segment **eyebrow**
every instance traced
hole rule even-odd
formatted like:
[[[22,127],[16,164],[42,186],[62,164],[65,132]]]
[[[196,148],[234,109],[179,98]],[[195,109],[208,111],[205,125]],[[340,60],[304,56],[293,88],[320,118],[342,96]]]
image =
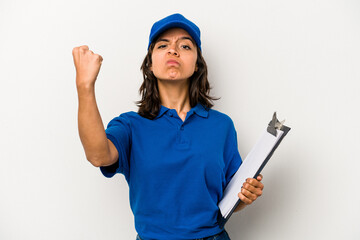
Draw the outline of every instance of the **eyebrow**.
[[[182,37],[178,40],[190,40],[195,46],[195,44],[192,38],[184,36],[185,37]],[[156,43],[161,41],[168,42],[170,41],[168,39],[160,38],[162,39],[158,39],[156,42]]]

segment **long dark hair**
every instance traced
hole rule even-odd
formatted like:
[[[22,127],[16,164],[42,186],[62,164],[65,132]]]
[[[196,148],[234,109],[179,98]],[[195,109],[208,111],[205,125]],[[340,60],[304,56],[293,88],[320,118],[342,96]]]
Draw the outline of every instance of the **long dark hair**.
[[[152,54],[156,41],[153,41],[150,45],[147,55],[145,57],[140,69],[142,71],[144,80],[139,90],[141,96],[141,100],[135,102],[139,108],[138,114],[146,118],[150,119],[154,119],[158,114],[161,106],[160,97],[158,86],[157,79],[150,69],[152,62],[151,58]],[[197,46],[197,63],[198,70],[190,77],[189,88],[189,95],[191,108],[195,106],[200,102],[207,110],[213,107],[212,100],[218,100],[221,98],[216,98],[209,95],[211,88],[207,78],[208,73],[207,69],[207,65],[202,55],[200,48]]]

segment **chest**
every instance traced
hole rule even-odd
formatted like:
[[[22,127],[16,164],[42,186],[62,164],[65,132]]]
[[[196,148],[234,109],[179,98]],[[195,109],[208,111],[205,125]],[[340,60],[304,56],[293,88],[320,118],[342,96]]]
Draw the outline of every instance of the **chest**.
[[[205,174],[217,174],[223,170],[225,166],[224,159],[225,136],[223,132],[209,131],[209,126],[200,125],[192,125],[178,126],[171,124],[164,124],[162,125],[155,125],[151,128],[143,129],[135,129],[133,133],[133,139],[131,155],[131,169],[141,176],[147,175],[150,173],[160,175],[166,173],[176,173],[186,169],[187,172],[201,172]]]

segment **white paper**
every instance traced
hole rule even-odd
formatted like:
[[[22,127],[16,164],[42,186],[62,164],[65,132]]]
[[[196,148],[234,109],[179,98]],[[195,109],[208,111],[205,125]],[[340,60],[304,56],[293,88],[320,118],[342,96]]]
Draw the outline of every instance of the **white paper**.
[[[273,148],[284,132],[280,130],[277,130],[277,135],[276,137],[269,133],[265,130],[261,137],[249,153],[225,189],[222,200],[218,203],[222,216],[226,218],[239,199],[238,194],[247,178],[253,178]]]

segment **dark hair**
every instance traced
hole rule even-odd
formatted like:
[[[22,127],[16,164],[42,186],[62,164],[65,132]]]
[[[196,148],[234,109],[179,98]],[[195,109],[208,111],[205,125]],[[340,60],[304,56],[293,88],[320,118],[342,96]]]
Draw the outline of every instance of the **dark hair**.
[[[153,41],[149,47],[148,53],[145,57],[140,69],[142,71],[144,80],[139,90],[141,96],[141,100],[135,102],[139,108],[138,114],[146,118],[150,119],[154,119],[158,114],[161,106],[160,97],[158,86],[157,79],[153,73],[150,69],[152,62],[151,56],[156,42],[157,41]],[[219,98],[212,97],[208,95],[211,88],[207,78],[208,72],[206,63],[198,46],[197,47],[197,63],[198,70],[190,77],[189,88],[189,94],[191,109],[199,103],[201,103],[207,110],[213,107],[212,100],[217,100],[221,99]]]

